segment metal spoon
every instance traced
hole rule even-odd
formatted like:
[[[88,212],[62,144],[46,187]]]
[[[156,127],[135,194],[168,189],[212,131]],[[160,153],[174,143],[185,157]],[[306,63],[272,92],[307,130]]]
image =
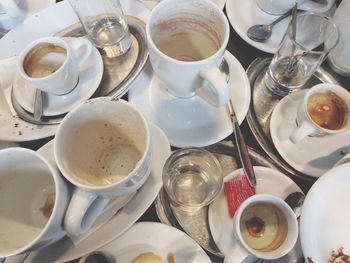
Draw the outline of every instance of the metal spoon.
[[[228,105],[228,109],[233,127],[234,134],[235,138],[235,141],[242,166],[249,183],[252,187],[256,187],[256,179],[252,163],[248,152],[248,148],[238,123],[236,115],[233,104],[231,98],[229,98]],[[223,59],[219,67],[222,74],[224,74],[226,81],[229,81],[229,67],[226,60]]]
[[[299,218],[301,214],[301,210],[305,197],[305,196],[303,193],[299,192],[294,192],[290,194],[285,198],[285,202],[291,207],[295,214],[297,218]]]
[[[285,13],[275,20],[270,24],[264,25],[265,24],[255,25],[249,28],[247,32],[247,36],[254,41],[259,42],[264,42],[266,41],[271,37],[272,31],[273,26],[285,18],[291,15],[292,13],[292,9],[289,10],[289,11]]]
[[[33,116],[36,121],[37,121],[41,120],[43,113],[43,95],[44,95],[42,91],[38,89],[36,89],[34,104],[34,111]]]

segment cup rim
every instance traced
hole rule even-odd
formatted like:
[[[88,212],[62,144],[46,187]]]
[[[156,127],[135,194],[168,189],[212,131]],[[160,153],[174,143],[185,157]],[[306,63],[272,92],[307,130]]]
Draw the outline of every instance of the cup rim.
[[[238,238],[239,245],[243,246],[249,253],[263,259],[269,259],[269,260],[278,258],[283,256],[290,252],[290,251],[294,246],[297,240],[299,231],[298,222],[296,217],[293,211],[287,203],[282,199],[274,195],[270,194],[260,193],[262,194],[256,194],[246,199],[238,208],[234,216],[234,227],[236,235],[238,235],[237,240]],[[254,249],[247,245],[242,236],[240,230],[240,226],[239,222],[242,214],[246,207],[256,202],[267,202],[271,203],[271,200],[276,204],[283,207],[288,213],[288,219],[286,215],[287,222],[289,218],[295,229],[296,230],[292,232],[292,236],[290,244],[286,250],[279,254],[275,256],[271,255],[271,252],[276,251],[279,247],[274,250],[265,252]],[[282,211],[284,215],[287,213]],[[285,242],[284,240],[282,244]]]
[[[59,200],[61,199],[62,193],[59,189],[60,182],[58,181],[60,176],[58,172],[50,163],[50,162],[39,153],[33,150],[25,148],[19,147],[10,147],[12,148],[7,148],[0,150],[0,152],[21,152],[33,156],[45,164],[45,165],[49,170],[55,186],[55,200],[52,211],[48,219],[45,224],[41,229],[39,234],[37,236],[24,246],[12,251],[11,253],[3,254],[0,253],[0,257],[7,257],[16,255],[24,252],[31,249],[37,242],[39,240],[45,235],[52,223],[55,219],[57,213]]]
[[[337,134],[345,131],[349,129],[350,127],[350,93],[342,86],[337,84],[327,83],[322,83],[315,85],[307,91],[307,92],[303,101],[303,109],[306,114],[308,121],[310,121],[319,131],[324,132],[328,134]],[[307,109],[307,104],[310,96],[316,92],[319,91],[323,93],[323,91],[322,86],[326,90],[334,91],[333,90],[332,88],[326,88],[329,87],[335,87],[335,88],[340,90],[345,93],[346,91],[348,94],[348,98],[347,100],[343,99],[348,109],[347,121],[347,125],[339,129],[334,130],[325,128],[317,124],[311,117]],[[338,92],[336,94],[339,96]]]
[[[54,154],[57,165],[63,176],[76,187],[80,188],[86,191],[99,191],[108,190],[120,185],[129,180],[142,165],[148,156],[152,152],[151,135],[150,128],[143,114],[131,104],[127,101],[117,97],[97,97],[88,100],[76,107],[66,115],[63,119],[56,132],[54,143]],[[58,149],[59,140],[61,140],[60,135],[65,128],[65,121],[71,118],[81,111],[85,104],[102,103],[107,102],[114,102],[121,103],[134,111],[140,118],[145,128],[145,134],[147,141],[142,156],[135,167],[130,171],[128,175],[121,179],[111,184],[99,185],[92,185],[84,184],[77,180],[74,175],[70,175],[70,172],[66,170],[64,165],[61,163],[61,159],[59,158]],[[151,163],[150,166],[147,170],[146,174],[151,171]]]
[[[338,43],[340,38],[340,34],[339,29],[334,20],[330,17],[324,14],[315,12],[307,11],[297,15],[297,17],[309,15],[320,17],[321,17],[329,21],[329,22],[336,31],[336,35],[337,39],[333,45],[333,46],[327,48],[327,50],[321,51],[315,51],[311,49],[305,47],[301,44],[297,42],[297,41],[293,39],[292,32],[290,29],[291,25],[290,27],[292,21],[289,22],[286,33],[289,37],[291,42],[302,50],[304,50],[306,52],[314,54],[324,54],[322,53],[328,54],[330,50],[332,50]]]
[[[51,36],[47,37],[43,37],[35,40],[31,42],[20,52],[19,57],[17,64],[17,67],[22,78],[26,79],[27,80],[36,82],[46,80],[53,77],[57,75],[61,72],[68,62],[69,59],[71,55],[71,51],[69,46],[67,42],[63,39],[60,37]],[[66,52],[66,56],[64,61],[60,67],[54,72],[44,77],[36,78],[31,77],[25,72],[23,64],[25,59],[27,55],[30,51],[41,43],[45,43],[54,44],[64,48]]]
[[[162,179],[164,183],[165,173],[173,159],[179,156],[185,155],[186,154],[191,151],[194,152],[207,154],[206,155],[213,161],[217,167],[217,173],[220,174],[219,181],[219,182],[216,186],[215,192],[213,194],[212,198],[208,199],[205,203],[201,204],[190,205],[186,203],[171,198],[171,191],[167,186],[167,184],[163,184],[163,188],[164,188],[169,198],[176,206],[180,206],[186,209],[198,209],[200,208],[208,205],[215,200],[215,199],[221,191],[223,187],[224,184],[223,179],[223,174],[222,167],[220,163],[216,157],[215,158],[214,154],[202,148],[198,147],[184,147],[186,148],[181,148],[174,151],[171,154],[167,159],[163,167],[162,175]]]
[[[227,47],[227,44],[229,40],[230,32],[230,28],[229,23],[227,19],[224,15],[221,9],[215,4],[211,1],[207,0],[202,1],[202,3],[205,3],[215,10],[219,13],[225,27],[226,34],[225,35],[221,45],[215,53],[208,57],[204,59],[193,61],[186,61],[178,60],[167,55],[160,51],[154,42],[151,36],[150,22],[153,17],[162,7],[167,5],[169,1],[170,3],[174,1],[171,0],[163,0],[155,6],[146,24],[146,36],[148,45],[150,45],[155,52],[164,59],[166,59],[172,62],[178,63],[184,66],[194,65],[199,64],[214,58],[219,54],[223,54]],[[181,0],[184,2],[189,2],[185,0]],[[221,12],[222,14],[224,16],[221,16]]]

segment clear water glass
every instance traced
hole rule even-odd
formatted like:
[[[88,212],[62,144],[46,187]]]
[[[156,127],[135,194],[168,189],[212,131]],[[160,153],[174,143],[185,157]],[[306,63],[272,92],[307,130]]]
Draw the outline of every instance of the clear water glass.
[[[93,43],[102,53],[108,57],[117,57],[126,53],[129,49],[131,45],[130,31],[119,0],[68,0],[74,10],[83,26],[88,36]]]
[[[201,148],[190,147],[174,151],[171,156],[167,160],[163,169],[163,186],[170,199],[171,203],[176,206],[181,207],[187,210],[196,209],[200,208],[209,204],[213,201],[221,190],[223,185],[223,174],[221,166],[216,157],[211,153]]]
[[[327,56],[332,49],[337,45],[339,38],[339,31],[334,21],[329,17],[323,14],[308,12],[297,15],[295,39],[292,32],[292,23],[290,23],[277,51],[272,60],[265,77],[266,85],[271,91],[277,95],[284,96],[292,92],[301,88],[310,78]]]

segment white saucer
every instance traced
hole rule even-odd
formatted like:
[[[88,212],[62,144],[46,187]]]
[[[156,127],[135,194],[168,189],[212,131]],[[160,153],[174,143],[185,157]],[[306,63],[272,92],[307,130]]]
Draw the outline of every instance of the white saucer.
[[[169,143],[165,134],[156,126],[150,124],[152,135],[153,148],[152,157],[152,161],[153,167],[148,179],[145,183],[130,201],[109,221],[99,228],[92,234],[84,239],[74,246],[70,239],[66,237],[54,244],[39,251],[31,253],[25,262],[66,262],[82,256],[93,251],[115,239],[123,233],[134,224],[153,202],[157,195],[162,185],[162,171],[164,163],[171,153]],[[54,163],[53,147],[52,141],[37,151]]]
[[[169,139],[171,145],[177,147],[195,146],[200,147],[215,143],[225,138],[232,133],[233,130],[228,111],[226,107],[217,108],[210,105],[198,96],[195,96],[189,99],[179,99],[171,95],[165,90],[164,85],[153,73],[151,65],[148,63],[145,70],[140,76],[132,85],[129,91],[129,101],[144,114],[147,119],[163,129]],[[239,123],[243,121],[249,108],[250,98],[250,86],[248,78],[245,71],[237,59],[230,53],[226,51],[224,56],[229,65],[230,73],[230,79],[229,83],[231,96],[237,115]]]
[[[270,53],[274,54],[277,50],[280,42],[283,36],[286,31],[290,18],[290,16],[276,24],[273,28],[272,34],[269,40],[264,43],[257,42],[250,39],[246,34],[249,27],[258,24],[268,24],[275,20],[278,16],[271,15],[266,13],[259,8],[255,2],[255,0],[246,0],[242,1],[238,0],[226,0],[226,10],[227,16],[232,26],[239,36],[249,44],[254,47],[260,50]]]
[[[10,29],[17,25],[18,23],[22,22],[22,20],[36,13],[41,10],[46,8],[56,3],[56,0],[44,0],[46,1],[40,0],[23,0],[19,1],[19,6],[22,10],[24,14],[24,17],[18,18],[11,18],[8,14],[4,13],[0,13],[0,26],[2,23],[3,27]]]
[[[300,236],[302,248],[305,258],[305,263],[307,256],[311,258],[313,262],[321,263],[325,263],[329,262],[329,257],[332,251],[343,247],[347,255],[350,255],[350,224],[349,192],[350,178],[349,176],[350,166],[349,162],[332,169],[319,178],[311,188],[306,196],[303,206],[300,221]]]
[[[69,93],[65,95],[59,96],[53,94],[47,93],[44,94],[45,98],[45,102],[43,110],[43,114],[46,116],[60,115],[68,112],[76,106],[90,98],[98,88],[103,75],[103,63],[102,58],[98,50],[94,46],[90,57],[79,70],[79,81],[76,87]],[[21,77],[18,75],[14,78],[13,87],[14,96],[21,106],[28,111],[33,113],[34,109],[34,104],[36,89],[33,87],[25,83]],[[74,38],[64,38],[68,43],[72,42]]]
[[[174,258],[174,262],[185,263],[183,262],[196,263],[207,263],[211,262],[208,256],[196,242],[183,232],[173,227],[161,223],[151,222],[142,222],[137,223],[121,236],[105,246],[98,249],[98,251],[102,252],[114,258],[116,262],[131,262],[136,257],[143,253],[151,252],[162,258],[162,262],[173,262],[167,260],[168,255],[173,254]]]
[[[289,95],[283,98],[276,106],[271,116],[270,125],[270,129],[272,140],[278,152],[286,162],[298,171],[314,177],[319,177],[332,168],[335,163],[344,155],[350,152],[350,145],[346,142],[350,142],[350,131],[338,135],[322,137],[308,137],[299,143],[294,145],[288,138],[296,127],[296,119],[297,109],[307,90],[302,90],[300,91]]]
[[[216,200],[209,206],[208,215],[210,230],[213,238],[220,251],[226,256],[230,251],[230,248],[237,242],[233,234],[233,228],[232,219],[229,215],[224,190],[222,190]],[[289,194],[297,191],[302,192],[302,191],[290,178],[278,171],[267,167],[255,166],[254,170],[257,178],[256,193],[265,193],[277,196],[283,199],[287,197]],[[300,243],[298,240],[292,251],[282,258],[271,261],[271,262],[286,263],[298,263],[302,258]],[[241,169],[237,169],[224,178],[224,182],[228,181],[239,175],[241,173]],[[257,259],[252,256],[251,259],[253,262],[257,262]]]

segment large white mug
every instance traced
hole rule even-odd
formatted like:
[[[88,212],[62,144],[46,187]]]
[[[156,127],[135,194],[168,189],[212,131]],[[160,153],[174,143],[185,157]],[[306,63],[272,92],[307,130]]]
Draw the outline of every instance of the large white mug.
[[[337,25],[340,33],[339,42],[335,48],[331,51],[328,57],[328,61],[333,70],[339,74],[346,76],[350,76],[350,45],[349,47],[350,39],[350,1],[343,0],[340,4],[336,10],[333,19]]]
[[[67,210],[65,220],[65,228],[70,235],[77,236],[89,230],[97,218],[109,203],[122,202],[139,189],[147,179],[151,169],[151,137],[149,127],[143,116],[128,102],[120,99],[108,97],[100,97],[88,101],[78,106],[65,116],[56,133],[54,141],[54,153],[57,164],[64,177],[76,187]]]
[[[176,1],[170,0],[163,0],[153,9],[146,26],[146,30],[150,61],[155,74],[163,81],[164,81],[168,91],[173,95],[180,98],[189,98],[197,94],[214,106],[221,106],[227,104],[229,97],[229,88],[226,80],[218,67],[222,60],[228,42],[230,30],[228,22],[223,12],[213,2],[206,0],[180,0]]]
[[[231,263],[236,263],[244,262],[245,259],[253,256],[262,259],[271,260],[279,258],[289,253],[296,243],[298,236],[298,224],[297,219],[293,211],[286,202],[278,197],[268,194],[259,194],[251,196],[240,205],[235,214],[233,219],[234,231],[233,235],[235,236],[237,241],[231,249],[230,255],[226,257],[224,262]]]
[[[45,37],[36,40],[27,45],[21,53],[20,53],[18,61],[18,72],[20,77],[31,86],[46,92],[56,95],[63,95],[69,93],[77,84],[79,80],[79,69],[89,57],[92,51],[92,44],[87,38],[76,38],[68,44],[64,39],[57,37]]]
[[[37,249],[50,244],[58,240],[64,236],[65,232],[63,228],[63,220],[66,209],[68,203],[69,195],[66,183],[56,167],[38,153],[29,149],[14,147],[0,150],[0,183],[1,187],[0,196],[0,258],[13,256]]]
[[[322,3],[317,3],[316,1],[308,0],[256,0],[256,2],[259,8],[265,12],[274,15],[280,15],[285,13],[291,9],[297,2],[298,6],[298,10],[299,9],[307,11],[311,11],[321,13],[323,13],[327,11],[334,5],[335,1],[336,0],[330,0],[322,1]]]
[[[335,135],[344,132],[350,128],[350,93],[344,88],[335,84],[318,84],[309,89],[298,108],[296,121],[297,123],[297,127],[290,136],[290,140],[294,143],[298,143],[308,136],[318,136],[320,137],[328,135]]]

